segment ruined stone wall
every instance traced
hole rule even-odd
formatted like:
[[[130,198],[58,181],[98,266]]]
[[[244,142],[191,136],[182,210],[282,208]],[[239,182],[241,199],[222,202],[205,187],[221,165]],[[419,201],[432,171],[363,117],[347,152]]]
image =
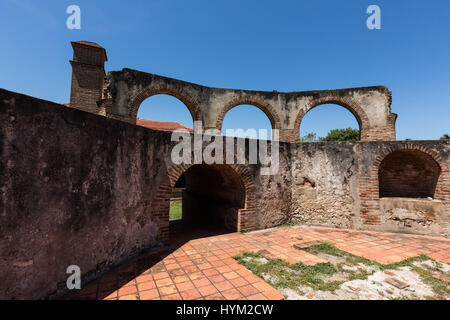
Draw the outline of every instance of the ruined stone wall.
[[[0,299],[41,298],[55,291],[58,284],[65,286],[66,268],[73,264],[78,265],[85,276],[84,280],[133,255],[143,248],[158,245],[158,224],[155,217],[148,213],[156,192],[156,187],[166,174],[164,158],[167,147],[167,133],[157,132],[115,121],[34,98],[0,90],[0,139],[1,151],[0,162],[1,190],[0,213]]]
[[[83,281],[87,281],[134,255],[144,248],[150,248],[166,244],[169,239],[169,209],[170,197],[177,178],[184,171],[183,166],[174,166],[170,160],[171,143],[170,133],[152,130],[62,106],[54,103],[0,89],[0,175],[2,179],[0,183],[0,299],[31,299],[44,298],[65,287],[67,266],[74,264],[81,268]],[[283,197],[276,188],[268,188],[262,183],[268,180],[260,176],[260,165],[232,165],[245,186],[245,208],[240,210],[238,221],[241,230],[253,230],[267,226],[273,226],[289,214],[289,206],[282,207]],[[283,186],[282,191],[290,190],[290,186]]]
[[[214,88],[126,68],[120,71],[110,71],[105,79],[104,98],[99,105],[100,109],[104,108],[106,116],[125,121],[135,123],[138,110],[144,100],[156,94],[169,94],[181,100],[186,106],[190,112],[194,121],[203,121],[203,128],[214,128],[221,130],[223,121],[227,112],[238,105],[247,104],[255,106],[264,112],[270,121],[273,129],[279,129],[279,135],[280,141],[289,142],[296,142],[300,140],[299,131],[303,117],[312,109],[319,105],[326,104],[337,104],[347,109],[354,115],[360,126],[362,141],[386,141],[395,140],[395,128],[396,114],[391,112],[391,93],[388,88],[381,86],[330,90],[287,92],[272,91],[268,92],[249,90]]]
[[[358,163],[354,148],[354,144],[342,142],[336,143],[301,143],[292,145],[292,213],[294,221],[299,223],[347,228],[357,226],[358,194]]]
[[[178,179],[190,166],[171,164],[170,155],[174,142],[170,142],[170,133],[152,130],[0,89],[0,284],[0,299],[44,298],[65,287],[67,266],[75,264],[81,267],[83,281],[87,281],[134,255],[142,249],[162,245],[169,241],[169,208],[172,189]],[[450,201],[450,141],[418,141],[335,143],[280,143],[280,166],[278,172],[271,176],[261,175],[261,165],[235,164],[229,165],[241,179],[245,189],[245,207],[238,210],[237,231],[244,231],[272,227],[293,219],[303,224],[316,224],[347,228],[408,232],[435,235],[449,235]],[[380,164],[389,154],[401,150],[413,150],[427,154],[439,167],[440,172],[432,200],[404,198],[380,198],[378,177]]]
[[[415,141],[335,143],[308,143],[292,144],[292,219],[300,223],[315,225],[385,231],[401,232],[431,235],[450,236],[450,180],[448,167],[450,162],[450,141]],[[383,160],[394,156],[394,164],[389,167],[386,179],[392,184],[398,184],[398,189],[405,192],[392,198],[380,193],[380,181],[379,173],[385,168]],[[409,155],[399,157],[398,152]],[[414,161],[408,158],[415,154]],[[428,200],[426,196],[432,196]],[[431,195],[430,190],[434,190]]]
[[[365,228],[376,230],[415,233],[421,234],[450,236],[450,176],[449,172],[450,160],[450,140],[437,140],[435,141],[405,141],[374,143],[357,143],[355,148],[359,162],[360,219]],[[416,156],[416,159],[426,159],[426,162],[420,161],[422,165],[417,165],[416,162],[404,161],[404,171],[396,171],[400,174],[398,184],[403,184],[406,178],[411,181],[411,176],[415,176],[417,180],[422,179],[424,185],[429,185],[431,180],[434,185],[431,189],[427,187],[427,192],[434,188],[434,194],[423,193],[423,185],[415,183],[410,182],[408,188],[399,188],[404,191],[401,198],[380,197],[380,175],[383,171],[383,160],[399,152]],[[430,195],[433,200],[410,198],[411,194],[415,196],[426,196]],[[411,186],[416,186],[416,194],[411,193]],[[439,174],[435,183],[437,170]],[[425,172],[427,179],[423,178]]]

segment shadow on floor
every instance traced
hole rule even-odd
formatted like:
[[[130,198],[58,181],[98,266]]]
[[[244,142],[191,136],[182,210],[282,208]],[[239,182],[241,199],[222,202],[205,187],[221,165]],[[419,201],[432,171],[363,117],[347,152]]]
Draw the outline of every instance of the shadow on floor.
[[[176,250],[191,240],[211,237],[234,232],[218,226],[202,226],[184,225],[179,222],[175,222],[176,226],[172,227],[172,222],[170,229],[175,231],[170,233],[170,242],[168,246],[161,248],[152,248],[144,250],[139,254],[128,261],[114,268],[107,273],[102,275],[89,283],[78,292],[67,297],[70,300],[102,300],[116,294],[119,289],[126,290],[126,286],[132,286],[137,276],[165,271],[165,267],[159,263]]]

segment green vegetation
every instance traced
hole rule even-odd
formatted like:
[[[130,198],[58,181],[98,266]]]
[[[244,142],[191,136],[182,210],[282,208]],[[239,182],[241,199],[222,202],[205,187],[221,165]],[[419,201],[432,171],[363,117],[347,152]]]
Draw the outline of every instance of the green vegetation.
[[[431,299],[446,300],[446,294],[450,293],[450,290],[447,290],[447,283],[442,280],[433,278],[433,274],[437,273],[437,269],[433,268],[428,268],[424,269],[416,266],[411,266],[412,270],[419,274],[423,282],[431,286],[435,294],[435,297],[428,297]],[[430,258],[427,259],[431,259],[435,264],[437,262]],[[450,274],[450,273],[446,273],[447,278]]]
[[[303,295],[299,287],[308,286],[315,290],[328,291],[333,292],[339,288],[342,283],[358,279],[365,280],[377,270],[382,270],[397,269],[403,267],[409,267],[418,274],[425,283],[429,284],[435,293],[435,297],[427,297],[430,299],[445,299],[450,292],[447,288],[445,281],[433,278],[433,274],[437,273],[442,264],[432,259],[425,255],[421,255],[395,263],[383,265],[374,261],[353,255],[339,249],[329,243],[324,242],[302,250],[306,251],[312,254],[317,254],[322,253],[345,259],[345,264],[356,267],[359,263],[372,267],[372,269],[359,268],[356,270],[351,270],[343,267],[343,263],[337,263],[336,266],[330,263],[319,263],[313,266],[308,266],[301,263],[290,265],[286,262],[281,260],[277,260],[265,261],[258,253],[244,253],[241,255],[232,257],[256,275],[266,280],[268,283],[277,288],[287,288],[292,289]],[[327,278],[339,272],[345,275],[346,280],[332,281],[327,281]],[[414,262],[421,262],[431,260],[434,266],[417,267]],[[415,298],[402,297],[395,299],[412,299]],[[388,289],[385,293],[392,294]],[[446,276],[450,276],[447,272]]]
[[[338,271],[331,263],[320,263],[313,266],[308,266],[301,263],[290,265],[288,263],[281,260],[272,260],[264,263],[259,260],[262,258],[259,254],[251,253],[243,253],[242,255],[234,257],[237,261],[258,276],[262,278],[266,275],[266,281],[273,286],[281,288],[289,288],[298,291],[298,287],[301,285],[306,285],[316,290],[329,291],[333,291],[339,288],[343,281],[326,281],[321,278],[321,275],[332,275]]]
[[[314,133],[309,133],[299,139],[303,142],[328,142],[351,141],[360,141],[360,130],[349,127],[344,129],[334,129],[330,131],[325,137],[319,137]]]
[[[342,129],[334,129],[330,131],[326,137],[322,138],[321,142],[322,141],[330,142],[343,141],[359,141],[360,139],[360,132],[358,129],[354,129],[349,127],[350,128]]]
[[[182,201],[180,200],[171,200],[170,202],[170,206],[169,219],[170,221],[183,219],[182,218]]]
[[[295,226],[296,224],[294,221],[290,220],[282,224],[277,226],[278,227],[284,227],[291,226]]]
[[[442,140],[446,140],[450,139],[450,135],[449,134],[445,134],[439,139]]]
[[[303,135],[300,139],[301,142],[315,142],[322,141],[317,136],[315,133],[309,133],[304,136]]]
[[[317,245],[312,246],[303,250],[313,254],[316,254],[320,252],[340,257],[344,256],[346,253],[343,251],[338,249],[331,244],[324,242]]]

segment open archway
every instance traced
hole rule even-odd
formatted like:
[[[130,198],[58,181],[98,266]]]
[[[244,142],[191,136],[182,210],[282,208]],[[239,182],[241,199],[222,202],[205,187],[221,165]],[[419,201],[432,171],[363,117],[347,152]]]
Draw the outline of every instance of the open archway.
[[[237,219],[239,210],[245,207],[245,188],[241,179],[237,173],[230,167],[225,165],[194,165],[184,172],[180,179],[184,180],[184,188],[182,194],[182,219],[185,224],[191,226],[197,226],[209,227],[213,226],[232,231],[237,231]]]
[[[155,205],[165,211],[160,213],[163,224],[165,219],[169,220],[169,204],[166,208],[165,203],[170,204],[170,194],[166,191],[171,190],[176,192],[181,190],[181,199],[182,205],[180,219],[170,221],[170,234],[178,239],[200,234],[207,235],[240,231],[252,228],[253,221],[247,221],[255,209],[254,184],[246,168],[238,165],[213,165],[200,164],[196,165],[183,165],[174,167],[169,170],[170,188],[161,185],[159,194],[167,194]]]
[[[137,111],[136,120],[136,124],[158,130],[163,130],[172,131],[176,129],[186,129],[188,130],[193,128],[193,117],[188,107],[179,99],[167,94],[156,94],[148,98],[141,103]]]
[[[240,104],[228,110],[223,119],[221,125],[222,135],[226,136],[230,136],[243,138],[247,138],[268,140],[272,140],[272,130],[275,124],[267,115],[264,111],[257,107],[252,105]]]
[[[149,100],[154,96],[159,95],[169,96],[178,99],[186,107],[190,114],[193,121],[201,121],[201,113],[198,107],[196,100],[194,99],[187,93],[181,89],[168,85],[160,85],[154,86],[152,85],[147,87],[142,90],[133,98],[131,100],[129,107],[129,115],[131,119],[136,119],[144,101]]]
[[[329,141],[360,141],[360,125],[357,118],[348,109],[336,104],[321,104],[309,110],[302,119],[299,135],[302,142]]]
[[[367,140],[369,134],[369,130],[370,126],[368,117],[364,111],[359,105],[349,98],[331,95],[315,99],[310,102],[304,109],[300,110],[295,123],[294,127],[295,131],[299,133],[299,141],[300,139],[300,132],[303,119],[308,112],[313,109],[319,106],[323,105],[327,105],[331,104],[340,106],[346,109],[353,115],[357,122],[359,127],[360,133],[360,138],[359,140],[363,141]]]
[[[222,109],[217,119],[216,126],[225,136],[225,129],[256,129],[257,133],[259,129],[268,129],[267,139],[271,141],[272,135],[272,130],[281,128],[280,118],[275,110],[271,105],[255,96],[245,96],[236,98],[227,103]],[[235,118],[229,123],[224,123],[225,116]],[[230,136],[240,136],[238,135],[230,134]],[[240,115],[235,115],[238,111]]]

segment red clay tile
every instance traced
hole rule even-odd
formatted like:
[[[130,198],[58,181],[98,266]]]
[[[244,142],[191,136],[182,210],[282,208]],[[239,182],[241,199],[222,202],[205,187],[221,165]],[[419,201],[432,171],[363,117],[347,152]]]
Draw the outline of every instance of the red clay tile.
[[[216,269],[212,268],[208,269],[201,271],[207,276],[211,276],[218,275],[219,273]]]
[[[150,274],[146,274],[148,275],[141,275],[135,278],[136,282],[141,283],[148,282],[146,281],[151,281],[153,280],[153,276]]]
[[[158,272],[160,273],[153,274],[153,278],[156,280],[165,278],[169,278],[170,277],[168,273],[166,272]]]
[[[207,285],[205,286],[199,287],[198,290],[204,297],[207,296],[214,294],[218,292],[216,288],[212,285]]]
[[[202,278],[200,279],[194,280],[192,281],[194,285],[198,288],[209,285],[211,285],[211,282],[206,278]]]
[[[247,297],[248,300],[264,300],[268,299],[263,295],[264,294],[258,293]]]
[[[247,286],[242,286],[237,288],[242,294],[244,296],[248,296],[253,295],[259,293],[259,290],[254,287],[251,285],[245,285]]]
[[[173,284],[173,283],[172,279],[168,278],[165,278],[157,280],[155,282],[158,287],[163,286],[169,285]]]
[[[235,300],[239,299],[243,297],[241,293],[236,289],[228,289],[230,290],[226,290],[222,292],[221,292],[224,297],[229,300]]]
[[[274,290],[267,291],[263,293],[269,300],[280,300],[284,299],[283,295],[280,294],[277,290],[273,289]]]
[[[241,277],[237,277],[239,278],[231,279],[230,282],[234,285],[232,286],[238,287],[243,286],[248,284],[248,282],[244,279]]]
[[[139,291],[139,295],[141,300],[148,300],[159,299],[160,296],[159,293],[157,289],[150,289],[152,290]]]
[[[226,280],[223,276],[219,275],[215,275],[215,276],[208,277],[209,280],[213,283],[221,282]]]
[[[144,290],[148,290],[157,288],[156,287],[156,283],[153,281],[149,281],[144,283],[138,284],[138,289],[139,291]]]
[[[174,294],[178,292],[175,286],[176,285],[170,285],[168,286],[158,287],[158,291],[160,292],[161,297],[166,296],[164,295],[169,295]]]
[[[238,275],[236,272],[233,271],[229,272],[223,273],[223,276],[227,279],[229,280],[234,279],[239,277],[239,273]]]
[[[162,295],[161,300],[182,300],[181,296],[177,293],[175,294],[174,294],[163,296]]]
[[[234,288],[233,287],[233,285],[228,281],[224,281],[222,282],[214,283],[214,285],[219,291],[223,291]]]
[[[186,275],[182,275],[184,276],[177,276],[173,278],[173,282],[176,283],[180,283],[190,281],[189,277]]]
[[[176,286],[177,288],[180,292],[193,289],[195,288],[194,284],[190,281],[186,282],[180,283],[176,283]]]
[[[119,297],[121,296],[133,294],[137,293],[137,287],[135,286],[126,286],[128,287],[123,287],[118,290]]]
[[[120,300],[138,300],[138,296],[135,294],[131,295],[120,296],[119,299]]]

